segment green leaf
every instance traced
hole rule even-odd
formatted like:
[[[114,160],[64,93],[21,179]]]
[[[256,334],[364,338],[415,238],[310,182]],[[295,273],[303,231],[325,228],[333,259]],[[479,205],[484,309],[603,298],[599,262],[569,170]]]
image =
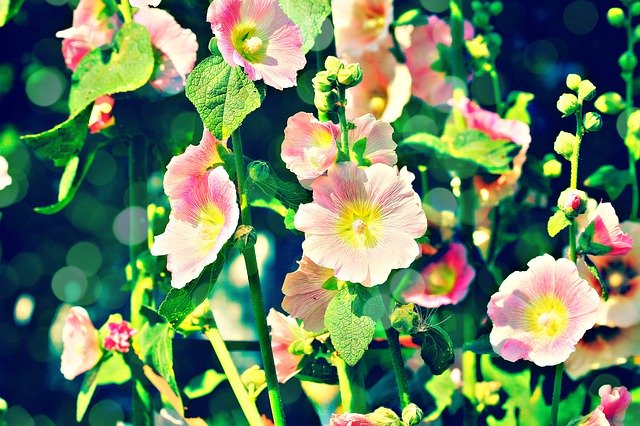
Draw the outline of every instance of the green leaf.
[[[595,100],[594,105],[596,109],[602,113],[609,114],[617,114],[625,109],[625,105],[621,95],[616,92],[606,92],[601,95]]]
[[[547,225],[547,231],[549,236],[554,237],[561,231],[565,228],[571,224],[571,221],[567,218],[565,213],[558,209],[549,219]]]
[[[422,13],[420,9],[415,8],[407,11],[400,15],[394,23],[393,26],[411,25],[415,26],[426,25],[428,21],[427,17]]]
[[[435,404],[435,410],[427,414],[425,413],[425,419],[428,423],[439,418],[443,411],[452,404],[456,386],[452,379],[450,374],[442,374],[440,375],[435,375],[430,378],[425,385],[425,389],[430,393],[434,400]]]
[[[583,254],[589,254],[597,256],[605,255],[610,252],[613,248],[609,246],[599,243],[593,242],[593,237],[595,230],[595,222],[591,221],[580,236],[578,242],[578,251]]]
[[[527,109],[528,104],[533,100],[535,96],[532,93],[516,91],[510,93],[506,102],[513,104],[505,113],[505,119],[521,121],[527,124],[531,124],[531,118]]]
[[[71,159],[79,154],[83,147],[88,133],[88,124],[91,111],[90,106],[70,116],[66,121],[48,130],[41,133],[22,136],[21,140],[40,155],[48,159],[53,161],[56,167],[64,167]]]
[[[0,0],[0,27],[4,26],[7,22],[19,12],[25,0]]]
[[[597,188],[602,189],[607,192],[607,194],[611,200],[617,199],[623,191],[627,185],[631,184],[631,177],[627,170],[620,170],[613,166],[608,164],[600,167],[588,177],[584,180],[584,185],[591,188]]]
[[[426,365],[430,368],[432,374],[437,375],[441,374],[453,365],[454,359],[453,344],[450,337],[446,331],[440,327],[435,325],[430,325],[427,330],[416,334],[416,337],[421,340],[421,356]]]
[[[199,278],[191,282],[181,289],[172,288],[168,293],[166,297],[159,307],[159,312],[175,329],[197,307],[207,298],[224,265],[229,248],[226,244],[221,250],[216,260],[203,271]]]
[[[262,82],[255,83],[248,79],[241,67],[232,67],[228,65],[221,55],[212,55],[200,62],[189,75],[185,89],[186,95],[196,108],[206,128],[210,130],[215,137],[221,140],[227,139],[242,123],[246,116],[260,106],[265,95],[265,88]]]
[[[279,178],[268,164],[264,163],[267,167],[263,168],[265,173],[259,180],[253,180],[249,174],[247,182],[247,192],[250,205],[258,207],[269,208],[284,217],[286,217],[288,209],[296,210],[300,204],[312,201],[309,192],[296,183],[283,181]]]
[[[497,356],[490,342],[489,338],[489,334],[483,334],[475,340],[469,342],[465,342],[462,347],[464,351],[470,351],[476,354],[487,354],[493,356]]]
[[[362,357],[373,337],[377,320],[385,310],[380,293],[375,289],[366,288],[358,284],[352,284],[339,291],[329,303],[325,315],[324,323],[331,336],[331,342],[342,359],[351,366],[355,365],[358,361]]]
[[[367,138],[365,137],[355,142],[353,146],[351,151],[352,161],[356,162],[359,166],[371,166],[371,161],[363,156],[366,150]]]
[[[155,61],[149,33],[145,27],[134,22],[124,23],[115,35],[113,50],[109,51],[95,49],[86,55],[81,61],[73,74],[69,100],[69,107],[72,114],[83,109],[94,102],[100,96],[133,91],[145,85],[149,80],[153,72]]]
[[[604,301],[607,301],[609,296],[609,288],[607,283],[602,277],[597,267],[594,263],[589,256],[582,256],[588,270],[598,282],[600,284],[602,291],[602,297]]]
[[[330,0],[279,0],[284,11],[291,20],[300,28],[303,39],[302,52],[306,53],[313,47],[315,38],[321,31],[322,25],[331,12],[331,7]]]
[[[103,362],[99,371],[97,381],[97,385],[121,384],[125,383],[131,379],[131,372],[129,367],[124,360],[121,354],[113,351],[110,356]]]
[[[191,399],[195,399],[209,394],[214,391],[216,387],[226,379],[226,374],[219,373],[212,369],[210,369],[192,378],[184,388],[184,392],[187,397]]]
[[[85,373],[84,379],[77,398],[76,415],[76,422],[81,422],[90,403],[98,383],[99,372],[103,361],[106,358],[103,356],[93,368]]]

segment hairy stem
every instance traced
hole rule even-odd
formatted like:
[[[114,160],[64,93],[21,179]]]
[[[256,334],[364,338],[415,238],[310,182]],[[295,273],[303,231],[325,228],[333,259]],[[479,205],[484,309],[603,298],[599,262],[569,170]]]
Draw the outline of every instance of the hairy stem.
[[[348,123],[346,117],[346,111],[345,106],[346,102],[345,93],[346,90],[340,86],[339,87],[340,105],[337,110],[341,132],[341,143],[340,141],[338,160],[341,161],[348,161],[350,158],[350,150],[348,138]]]
[[[391,325],[388,317],[385,313],[382,318],[382,322],[387,339],[390,355],[398,389],[401,410],[411,403],[410,398],[408,380],[406,374],[404,362],[401,351],[401,348],[399,340],[399,334]]]
[[[577,189],[578,179],[578,171],[579,153],[582,140],[584,133],[584,129],[582,109],[582,105],[581,104],[575,112],[576,120],[576,142],[570,159],[571,163],[570,188]]]
[[[280,426],[285,426],[285,417],[279,389],[269,334],[255,250],[252,245],[242,252],[244,258],[249,284],[252,305],[255,318],[260,350],[264,366],[270,403],[272,411],[274,424]],[[240,130],[236,129],[232,134],[232,143],[237,176],[238,193],[241,211],[241,224],[248,226],[252,225],[251,213],[245,188],[246,171],[243,152]]]
[[[557,426],[558,422],[557,423],[559,407],[561,390],[562,383],[563,369],[563,364],[561,363],[556,365],[554,378],[553,395],[551,413],[551,426]]]

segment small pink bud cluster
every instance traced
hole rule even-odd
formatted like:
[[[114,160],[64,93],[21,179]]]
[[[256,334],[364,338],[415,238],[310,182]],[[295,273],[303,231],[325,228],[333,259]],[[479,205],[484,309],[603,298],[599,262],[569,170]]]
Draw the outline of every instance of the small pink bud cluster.
[[[106,350],[114,350],[123,353],[127,353],[130,348],[130,338],[137,333],[136,329],[131,328],[129,322],[125,321],[119,322],[112,322],[108,324],[109,335],[104,340],[103,345]]]

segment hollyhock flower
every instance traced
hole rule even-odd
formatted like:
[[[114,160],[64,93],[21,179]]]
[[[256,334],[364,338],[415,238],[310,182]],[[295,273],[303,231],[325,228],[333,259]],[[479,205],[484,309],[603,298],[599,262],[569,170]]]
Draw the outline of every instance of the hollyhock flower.
[[[393,0],[331,0],[333,21],[335,30],[335,43],[338,56],[345,54],[355,57],[360,57],[363,53],[379,50],[390,38],[388,29],[393,20]]]
[[[446,22],[432,14],[428,19],[427,25],[417,26],[408,25],[396,27],[395,32],[396,37],[406,57],[406,63],[412,79],[412,93],[431,105],[438,105],[445,104],[451,99],[453,92],[453,86],[444,73],[431,69],[434,62],[439,59],[438,44],[450,46],[452,42],[450,27]],[[469,40],[473,38],[474,31],[469,22],[465,21],[464,30],[464,39]]]
[[[92,50],[107,45],[111,43],[115,32],[121,23],[114,9],[109,9],[103,0],[80,0],[76,8],[73,13],[73,24],[71,28],[57,32],[56,37],[63,39],[62,44],[62,53],[67,67],[73,71],[84,56]]]
[[[277,377],[280,383],[284,383],[297,374],[301,370],[297,367],[304,355],[292,353],[289,348],[295,341],[303,341],[310,337],[309,333],[302,328],[293,317],[285,315],[271,308],[267,317],[267,322],[271,329],[271,345],[273,353]]]
[[[192,70],[195,64],[198,45],[195,34],[191,30],[182,28],[170,14],[165,10],[143,7],[134,15],[134,21],[146,27],[149,32],[152,44],[159,53],[160,62],[156,67],[155,73],[151,78],[150,85],[159,92],[171,95],[181,92],[186,84],[187,74]]]
[[[61,358],[61,372],[67,380],[71,380],[94,367],[98,362],[102,355],[102,353],[99,342],[98,332],[93,325],[85,308],[75,306],[70,309],[65,322],[62,332],[63,352]]]
[[[282,146],[282,158],[288,169],[295,173],[301,183],[305,188],[309,188],[314,179],[325,173],[329,166],[335,162],[338,153],[337,142],[341,137],[340,127],[332,122],[320,122],[310,113],[300,112],[289,118],[285,132],[285,136]],[[348,139],[350,147],[363,138],[367,139],[366,148],[362,156],[373,163],[382,163],[390,165],[395,165],[397,161],[395,150],[396,145],[392,138],[393,129],[388,123],[376,120],[372,114],[366,114],[353,120],[355,128],[348,131]]]
[[[400,116],[404,107],[411,98],[411,77],[405,64],[398,64],[394,57],[386,47],[378,51],[365,53],[362,57],[357,58],[343,57],[346,62],[358,62],[363,70],[363,79],[360,84],[345,91],[347,103],[346,113],[349,120],[367,113],[372,113],[376,118],[386,122],[392,122]]]
[[[8,173],[8,168],[9,166],[7,160],[2,156],[0,156],[0,190],[4,189],[12,183],[12,179],[10,175]]]
[[[366,415],[362,414],[354,413],[349,413],[337,414],[333,413],[331,417],[330,422],[330,426],[376,426]]]
[[[427,223],[420,199],[411,186],[414,176],[404,168],[398,173],[397,168],[378,163],[361,170],[355,163],[343,162],[330,167],[326,176],[318,177],[312,185],[314,202],[301,205],[294,219],[295,227],[306,234],[303,248],[305,255],[318,265],[333,269],[338,279],[371,286],[383,283],[393,269],[408,267],[421,252],[415,239],[423,235],[427,227]]]
[[[555,365],[564,362],[575,349],[576,345],[585,332],[593,326],[596,320],[599,297],[596,291],[584,280],[580,278],[575,264],[567,259],[556,260],[546,253],[529,261],[527,271],[511,273],[501,285],[499,291],[492,296],[488,306],[488,314],[494,325],[490,335],[490,341],[495,351],[508,361],[523,359],[531,361],[540,366]]]
[[[583,337],[576,345],[576,349],[565,362],[565,371],[572,379],[577,380],[592,371],[626,363],[629,357],[640,355],[640,324],[625,328],[596,325],[595,327],[587,331]]]
[[[591,242],[613,248],[606,254],[609,256],[622,256],[628,253],[633,248],[633,242],[632,238],[623,232],[620,227],[618,218],[611,203],[600,203],[595,210],[590,218],[590,222],[594,224],[594,234]]]
[[[168,255],[167,269],[172,272],[172,287],[182,288],[189,282],[198,277],[205,267],[215,261],[220,250],[236,229],[239,217],[235,187],[224,168],[216,167],[202,178],[192,177],[184,182],[184,187],[176,199],[172,200],[172,212],[165,232],[157,237],[151,249],[153,255]]]
[[[207,19],[218,42],[217,46],[225,60],[232,66],[242,66],[250,81],[264,79],[264,83],[280,90],[296,85],[296,73],[304,67],[306,60],[301,50],[303,40],[300,30],[286,15],[277,0],[217,0],[208,7]]]
[[[620,229],[632,239],[633,249],[623,256],[594,256],[590,258],[600,272],[602,278],[609,290],[609,297],[607,301],[601,301],[596,323],[613,327],[628,327],[640,323],[640,224],[629,221],[620,224]],[[582,277],[586,279],[596,290],[601,291],[600,285],[596,278],[588,271],[583,261],[578,261],[578,267]]]
[[[92,109],[88,125],[90,133],[95,134],[115,124],[115,119],[112,115],[114,103],[114,98],[108,95],[104,95],[97,98]]]
[[[109,333],[109,335],[104,338],[103,344],[106,350],[112,350],[123,353],[129,352],[130,346],[130,340],[133,335],[137,334],[137,330],[131,328],[129,322],[125,321],[121,321],[119,322],[110,322],[107,326]]]
[[[470,284],[475,275],[475,271],[467,262],[465,247],[459,243],[450,243],[443,256],[436,261],[431,263],[424,268],[421,273],[423,280],[418,280],[403,293],[403,298],[407,301],[428,308],[436,308],[440,306],[459,303],[466,295]]]
[[[303,321],[304,327],[311,331],[320,332],[324,331],[324,316],[329,303],[337,291],[337,288],[325,288],[325,284],[334,277],[333,270],[319,266],[304,255],[296,271],[288,274],[285,278],[282,289],[285,296],[282,302],[282,308],[292,316]]]
[[[599,390],[599,395],[601,398],[601,403],[598,407],[605,415],[612,426],[624,426],[624,420],[626,411],[632,400],[631,395],[624,386],[618,387],[612,389],[611,385],[602,385]]]

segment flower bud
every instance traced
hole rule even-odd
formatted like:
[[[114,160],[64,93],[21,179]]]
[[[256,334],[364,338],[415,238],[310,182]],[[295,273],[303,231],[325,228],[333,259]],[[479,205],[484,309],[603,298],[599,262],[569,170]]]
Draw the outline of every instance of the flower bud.
[[[562,164],[556,158],[551,158],[543,163],[543,175],[547,177],[554,178],[558,178],[561,174],[562,168]]]
[[[403,409],[401,417],[403,422],[408,425],[411,426],[419,424],[422,420],[424,416],[423,412],[415,403],[411,403]]]
[[[489,24],[490,19],[489,15],[485,12],[476,12],[473,16],[472,20],[474,27],[481,28],[487,28]]]
[[[629,9],[631,16],[636,16],[640,15],[640,3],[633,3],[630,7]]]
[[[339,83],[345,86],[349,87],[353,87],[357,85],[361,82],[363,77],[363,73],[362,69],[358,63],[352,63],[347,65],[338,72],[337,78]]]
[[[568,188],[561,193],[558,199],[557,206],[568,218],[574,218],[580,214],[584,213],[586,211],[587,203],[587,194],[583,191],[571,188]]]
[[[243,372],[240,377],[242,382],[248,390],[252,387],[254,389],[258,389],[263,386],[266,382],[266,375],[264,371],[258,365],[253,365]]]
[[[236,231],[233,236],[234,240],[234,247],[238,248],[242,252],[254,246],[257,239],[257,235],[255,230],[252,226],[244,225],[239,225]]]
[[[563,93],[559,98],[556,104],[558,110],[563,113],[563,117],[573,114],[579,106],[578,99],[575,95],[567,93]]]
[[[301,338],[294,341],[290,344],[288,348],[288,352],[294,355],[307,355],[312,353],[313,349],[311,344],[314,339]]]
[[[488,58],[490,55],[487,44],[484,37],[482,35],[478,35],[474,39],[465,41],[466,46],[469,53],[474,59]]]
[[[570,89],[576,91],[578,90],[580,82],[582,81],[580,76],[576,74],[568,74],[566,78],[566,86]]]
[[[615,27],[622,27],[624,23],[625,16],[624,12],[621,8],[615,7],[608,10],[607,15],[607,19],[610,24]]]
[[[316,92],[314,96],[314,104],[319,111],[325,112],[332,111],[335,107],[336,103],[340,100],[339,94],[334,90],[329,91],[331,92]]]
[[[575,135],[569,133],[562,130],[558,135],[554,143],[554,148],[555,152],[562,156],[569,161],[573,153],[575,145],[577,141]]]
[[[380,425],[395,425],[399,423],[399,419],[396,413],[392,410],[388,408],[384,407],[378,407],[375,411],[371,413],[366,416],[373,424]]]
[[[488,9],[490,14],[494,16],[500,15],[502,13],[503,9],[503,5],[502,1],[495,1],[491,2]]]
[[[413,303],[397,306],[390,315],[389,317],[392,327],[402,333],[409,334],[413,331],[419,320],[419,314],[415,311],[415,307]]]
[[[618,63],[620,67],[623,71],[632,71],[636,67],[638,62],[637,57],[633,52],[629,52],[627,51],[622,54],[619,58]]]
[[[471,3],[471,7],[474,12],[477,12],[483,9],[484,6],[482,2],[478,0],[473,0]]]
[[[634,29],[634,35],[636,39],[640,39],[640,25],[637,25]]]
[[[579,83],[578,92],[578,96],[579,100],[591,100],[595,95],[596,91],[596,87],[588,80],[583,80]]]
[[[585,114],[584,121],[584,126],[586,131],[591,132],[595,132],[601,129],[602,125],[602,120],[600,114],[593,112],[589,112]]]
[[[328,92],[333,88],[332,81],[328,78],[329,76],[327,71],[321,71],[316,74],[316,76],[312,79],[312,83],[315,91],[320,92]]]
[[[331,75],[337,76],[338,73],[344,66],[340,59],[334,56],[328,56],[325,60],[324,66],[330,76]]]

